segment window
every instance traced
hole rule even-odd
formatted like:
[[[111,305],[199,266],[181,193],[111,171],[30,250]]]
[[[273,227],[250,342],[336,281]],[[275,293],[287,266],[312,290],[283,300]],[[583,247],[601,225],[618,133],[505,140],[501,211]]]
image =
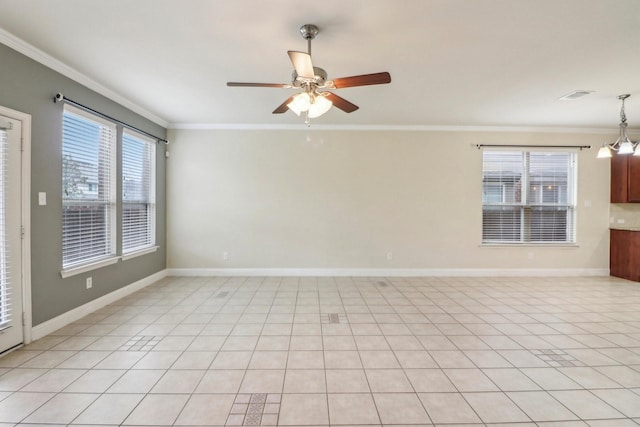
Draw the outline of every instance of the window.
[[[63,116],[62,161],[62,219],[63,223],[62,238],[63,242],[62,261],[63,270],[68,270],[76,267],[101,261],[115,256],[115,192],[115,167],[116,129],[114,125],[84,111],[65,105]]]
[[[122,254],[128,254],[146,249],[155,245],[155,160],[156,146],[155,142],[138,134],[125,130],[123,134],[122,144]]]
[[[483,155],[483,218],[482,243],[535,243],[568,244],[575,243],[576,154],[572,152],[512,151],[500,151],[484,150]]]

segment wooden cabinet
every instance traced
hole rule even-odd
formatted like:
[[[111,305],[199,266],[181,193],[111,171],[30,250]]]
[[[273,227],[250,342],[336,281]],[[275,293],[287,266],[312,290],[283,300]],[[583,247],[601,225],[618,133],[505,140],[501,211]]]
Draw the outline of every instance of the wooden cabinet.
[[[640,282],[640,231],[620,230],[610,229],[610,275]]]
[[[628,186],[627,190],[629,202],[640,202],[640,156],[630,156],[628,162]]]
[[[636,203],[640,202],[640,156],[614,154],[611,160],[611,203]]]

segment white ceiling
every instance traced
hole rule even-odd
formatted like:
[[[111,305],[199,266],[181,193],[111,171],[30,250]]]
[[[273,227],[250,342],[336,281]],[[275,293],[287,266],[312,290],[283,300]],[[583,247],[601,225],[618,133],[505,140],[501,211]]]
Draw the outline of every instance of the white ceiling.
[[[630,127],[640,127],[640,0],[323,0],[318,2],[283,0],[112,0],[102,2],[81,0],[0,0],[0,42],[43,56],[40,51],[97,83],[93,86],[163,124],[274,126],[300,124],[304,121],[290,112],[278,116],[270,113],[294,92],[290,89],[226,87],[226,81],[289,83],[292,69],[286,50],[306,51],[306,42],[297,31],[302,24],[313,23],[321,29],[312,46],[313,64],[326,69],[330,78],[385,71],[391,72],[392,84],[341,89],[336,93],[361,107],[350,115],[336,109],[313,121],[317,125],[362,126],[484,126],[616,128],[619,118],[618,94],[631,93],[626,109]],[[595,92],[577,101],[558,101],[559,97],[575,90],[590,90]]]

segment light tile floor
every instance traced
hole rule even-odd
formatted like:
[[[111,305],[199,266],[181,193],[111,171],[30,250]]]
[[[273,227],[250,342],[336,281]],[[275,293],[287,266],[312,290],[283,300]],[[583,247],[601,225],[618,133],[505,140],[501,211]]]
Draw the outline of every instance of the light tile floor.
[[[28,346],[0,358],[0,426],[26,425],[221,426],[262,425],[305,426],[604,426],[611,427],[640,425],[640,284],[607,277],[560,278],[251,278],[168,278],[104,308]]]

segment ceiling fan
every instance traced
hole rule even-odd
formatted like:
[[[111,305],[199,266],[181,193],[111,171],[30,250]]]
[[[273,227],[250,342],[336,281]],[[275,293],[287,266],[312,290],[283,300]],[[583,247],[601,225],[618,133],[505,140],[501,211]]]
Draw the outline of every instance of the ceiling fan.
[[[385,84],[391,82],[391,77],[388,72],[384,72],[346,77],[327,80],[327,74],[324,69],[313,66],[311,58],[311,42],[319,32],[318,26],[307,24],[300,28],[301,35],[308,43],[308,52],[288,51],[289,57],[294,67],[291,84],[267,83],[227,82],[227,86],[236,87],[262,87],[303,89],[300,93],[291,96],[273,111],[273,114],[281,114],[290,110],[299,116],[304,112],[307,125],[310,119],[318,117],[325,113],[334,105],[341,110],[347,113],[355,112],[359,107],[343,98],[328,90],[369,85]]]

